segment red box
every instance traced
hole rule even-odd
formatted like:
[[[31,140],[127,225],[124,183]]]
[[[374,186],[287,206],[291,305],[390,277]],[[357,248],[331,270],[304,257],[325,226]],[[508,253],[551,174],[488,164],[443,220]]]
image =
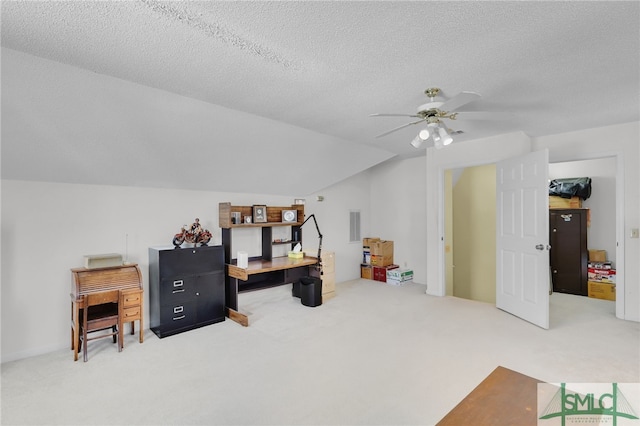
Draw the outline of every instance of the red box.
[[[373,279],[377,281],[384,282],[386,283],[387,275],[387,270],[399,268],[399,265],[391,264],[393,265],[381,266],[374,266],[372,267],[373,271]]]
[[[606,269],[592,268],[588,268],[588,281],[598,282],[615,283],[616,281],[616,269]]]

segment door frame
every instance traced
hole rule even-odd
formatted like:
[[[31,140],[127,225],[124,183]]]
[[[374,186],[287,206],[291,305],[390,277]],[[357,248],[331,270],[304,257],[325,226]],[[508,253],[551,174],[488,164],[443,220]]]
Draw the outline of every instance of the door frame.
[[[594,153],[580,155],[554,156],[550,150],[549,155],[550,159],[549,163],[569,162],[600,159],[614,157],[616,161],[616,267],[616,289],[615,316],[620,319],[625,319],[625,285],[624,268],[625,250],[624,227],[625,222],[624,205],[624,157],[620,151]],[[438,257],[438,289],[434,293],[440,296],[446,296],[445,236],[444,210],[445,206],[445,196],[444,191],[445,179],[444,174],[446,170],[451,169],[471,167],[490,164],[495,164],[502,159],[497,158],[492,161],[485,159],[462,161],[455,164],[448,164],[444,166],[438,166],[437,175],[437,201],[438,211],[437,215],[439,240]]]

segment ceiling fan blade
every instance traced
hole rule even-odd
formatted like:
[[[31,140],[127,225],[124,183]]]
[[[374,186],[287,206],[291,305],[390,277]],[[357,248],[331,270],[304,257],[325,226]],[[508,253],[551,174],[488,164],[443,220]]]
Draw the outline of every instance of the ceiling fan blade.
[[[452,98],[444,102],[439,108],[444,111],[453,111],[460,107],[480,98],[481,96],[480,94],[473,92],[461,92]]]
[[[505,120],[513,118],[513,114],[504,112],[491,112],[487,111],[477,112],[473,111],[465,112],[461,111],[457,113],[456,120]]]
[[[376,113],[368,115],[371,117],[393,116],[413,117],[421,117],[415,114],[402,114],[384,113]]]
[[[402,125],[384,133],[377,135],[376,138],[378,138],[384,136],[401,129],[407,127],[411,125],[417,124],[424,121],[424,119],[422,119]]]

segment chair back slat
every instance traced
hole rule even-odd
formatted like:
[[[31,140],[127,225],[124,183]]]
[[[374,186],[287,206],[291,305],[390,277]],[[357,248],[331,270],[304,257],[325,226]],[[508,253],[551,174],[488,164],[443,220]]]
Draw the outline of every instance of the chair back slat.
[[[109,291],[104,291],[96,293],[90,293],[85,295],[85,306],[92,306],[109,303],[118,303],[120,291],[118,290],[113,290]]]

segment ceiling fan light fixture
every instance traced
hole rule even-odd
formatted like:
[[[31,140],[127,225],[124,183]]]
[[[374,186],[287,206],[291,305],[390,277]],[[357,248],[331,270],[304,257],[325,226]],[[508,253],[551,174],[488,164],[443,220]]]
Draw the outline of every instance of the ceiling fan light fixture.
[[[420,130],[417,136],[411,141],[411,145],[415,148],[420,148],[423,144],[423,142],[427,141],[431,135],[432,133],[427,129],[423,129],[421,130]]]
[[[417,135],[411,142],[410,144],[415,148],[417,149],[421,147],[424,141],[424,140],[420,138],[420,135]]]
[[[438,132],[443,146],[447,146],[453,142],[453,139],[447,130],[445,126],[441,126]]]
[[[437,133],[433,133],[432,136],[433,142],[434,140],[434,145],[436,149],[440,149],[444,147],[443,141],[439,134]]]

